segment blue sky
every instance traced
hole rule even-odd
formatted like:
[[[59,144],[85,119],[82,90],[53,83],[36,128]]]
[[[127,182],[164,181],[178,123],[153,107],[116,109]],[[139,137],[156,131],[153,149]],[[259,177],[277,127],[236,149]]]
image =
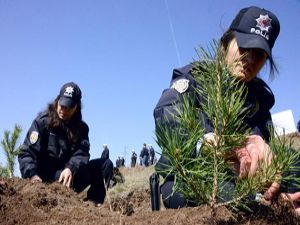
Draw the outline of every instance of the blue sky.
[[[0,5],[0,94],[1,98],[0,123],[0,136],[2,140],[4,130],[12,130],[15,123],[21,124],[23,130],[19,145],[23,142],[25,135],[37,113],[45,109],[47,104],[57,96],[60,88],[65,82],[74,81],[81,87],[83,94],[83,116],[90,128],[91,158],[96,158],[101,155],[103,142],[109,145],[111,157],[114,163],[118,155],[125,155],[128,165],[130,152],[134,149],[139,152],[144,142],[153,144],[156,149],[154,133],[154,123],[152,112],[164,88],[168,87],[173,69],[189,63],[196,57],[195,48],[206,45],[214,39],[218,39],[227,28],[239,10],[244,7],[255,5],[271,10],[278,16],[281,24],[281,32],[273,50],[273,54],[279,69],[279,74],[273,82],[268,82],[268,69],[263,69],[261,75],[268,83],[274,92],[276,99],[272,114],[289,109],[293,111],[295,121],[300,120],[300,109],[299,105],[300,93],[299,87],[300,81],[299,55],[300,49],[300,0],[265,0],[253,1],[231,0],[211,0],[207,1],[191,0],[104,0],[100,1],[94,0],[77,1],[73,0],[37,0],[17,1],[1,0]],[[1,164],[5,165],[5,158],[1,148],[0,157]]]

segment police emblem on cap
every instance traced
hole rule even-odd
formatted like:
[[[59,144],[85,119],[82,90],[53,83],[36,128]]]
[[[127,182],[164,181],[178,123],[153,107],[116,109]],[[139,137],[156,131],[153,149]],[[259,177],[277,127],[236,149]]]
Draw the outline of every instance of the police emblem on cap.
[[[33,144],[35,144],[37,141],[39,137],[39,133],[36,131],[32,131],[30,135],[30,139],[29,137],[30,141],[30,143]]]
[[[74,92],[74,88],[71,86],[69,86],[65,88],[64,96],[71,97],[72,97]]]
[[[85,139],[81,141],[81,145],[87,147],[91,146],[90,145],[89,141],[86,139]]]
[[[188,89],[189,85],[189,80],[187,79],[180,79],[176,81],[172,84],[171,88],[174,89],[181,94],[185,92]]]
[[[270,16],[267,15],[260,15],[260,17],[256,19],[257,23],[256,27],[258,27],[262,30],[260,31],[264,31],[268,32],[270,27],[271,27],[271,23],[272,19],[268,17]]]

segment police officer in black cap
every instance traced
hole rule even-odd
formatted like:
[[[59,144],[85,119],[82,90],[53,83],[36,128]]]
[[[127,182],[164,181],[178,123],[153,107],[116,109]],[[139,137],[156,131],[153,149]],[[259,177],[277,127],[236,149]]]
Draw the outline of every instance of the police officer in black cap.
[[[270,110],[275,102],[273,93],[267,84],[261,79],[257,77],[260,70],[268,60],[269,62],[271,75],[277,70],[272,57],[272,50],[280,30],[280,25],[276,16],[270,11],[257,7],[252,6],[242,9],[235,18],[229,28],[223,35],[220,41],[224,54],[225,59],[228,64],[233,65],[229,69],[233,75],[245,83],[247,89],[246,106],[252,113],[243,120],[252,130],[252,134],[249,138],[249,143],[253,143],[252,152],[245,152],[250,156],[251,166],[248,163],[249,168],[242,168],[244,164],[240,158],[236,163],[240,165],[239,176],[247,176],[255,173],[258,164],[264,154],[270,151],[268,143],[270,137],[268,125],[272,124]],[[154,110],[154,115],[156,126],[166,126],[170,129],[175,129],[177,121],[174,120],[172,114],[176,115],[177,107],[180,108],[183,95],[195,96],[195,88],[198,84],[195,79],[193,73],[193,63],[182,68],[174,69],[172,79],[169,88],[164,90]],[[161,191],[165,207],[170,208],[176,208],[188,206],[189,202],[182,194],[173,192],[174,180],[174,176],[168,175],[161,187]],[[201,121],[205,121],[204,128],[207,134],[213,134],[214,130],[204,111],[199,116]],[[156,165],[156,170],[162,174],[169,163],[167,158],[163,154]],[[274,183],[266,193],[265,196],[266,200],[271,200],[279,188],[279,184]],[[299,200],[300,198],[295,195],[290,195],[291,200]],[[247,151],[248,142],[245,147],[240,150]],[[240,58],[242,63],[234,64]],[[242,172],[249,172],[249,174],[242,174]],[[196,98],[198,102],[202,98]],[[200,105],[197,101],[196,105]]]
[[[102,169],[102,174],[105,180],[107,187],[109,187],[109,183],[113,175],[113,164],[109,157],[109,149],[107,144],[103,144],[103,149],[100,160],[101,161]]]
[[[102,169],[101,160],[97,159],[89,161],[90,157],[90,148],[88,132],[90,127],[82,120],[81,105],[81,100],[82,94],[78,85],[73,82],[70,82],[63,85],[59,94],[52,103],[48,104],[47,109],[39,114],[34,120],[28,132],[18,157],[22,178],[27,178],[34,182],[51,182],[58,181],[63,185],[77,192],[83,191],[86,187],[90,185],[87,195],[87,199],[97,203],[103,203],[106,194],[102,174]]]
[[[103,150],[101,156],[101,158],[107,160],[105,159],[109,159],[109,149],[107,144],[103,144]]]

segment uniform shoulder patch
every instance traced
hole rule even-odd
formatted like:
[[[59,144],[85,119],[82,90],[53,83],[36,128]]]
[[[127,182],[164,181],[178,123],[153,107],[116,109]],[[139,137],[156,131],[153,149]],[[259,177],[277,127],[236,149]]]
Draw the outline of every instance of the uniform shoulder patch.
[[[176,81],[171,85],[172,90],[173,89],[174,89],[181,94],[185,92],[188,89],[189,85],[189,80],[187,79],[180,79]]]
[[[29,143],[34,144],[38,141],[39,135],[40,134],[36,131],[32,131],[30,135],[30,139],[29,137],[30,141],[31,142]]]

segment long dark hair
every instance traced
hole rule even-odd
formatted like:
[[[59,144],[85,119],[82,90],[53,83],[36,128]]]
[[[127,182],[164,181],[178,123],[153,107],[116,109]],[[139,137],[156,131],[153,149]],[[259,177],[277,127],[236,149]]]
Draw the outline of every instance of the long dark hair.
[[[221,47],[225,50],[225,53],[228,49],[229,44],[235,37],[234,30],[228,29],[223,35],[220,40]],[[277,74],[278,72],[278,70],[276,65],[273,59],[269,57],[268,57],[270,69],[270,78],[273,79],[276,71]]]
[[[51,103],[48,104],[47,112],[49,117],[49,122],[48,127],[49,129],[60,130],[64,130],[66,133],[69,140],[74,143],[77,142],[77,141],[79,137],[82,124],[81,102],[80,100],[77,104],[77,108],[72,117],[68,122],[64,121],[60,119],[57,113],[57,108],[59,99],[58,95],[55,100]]]

